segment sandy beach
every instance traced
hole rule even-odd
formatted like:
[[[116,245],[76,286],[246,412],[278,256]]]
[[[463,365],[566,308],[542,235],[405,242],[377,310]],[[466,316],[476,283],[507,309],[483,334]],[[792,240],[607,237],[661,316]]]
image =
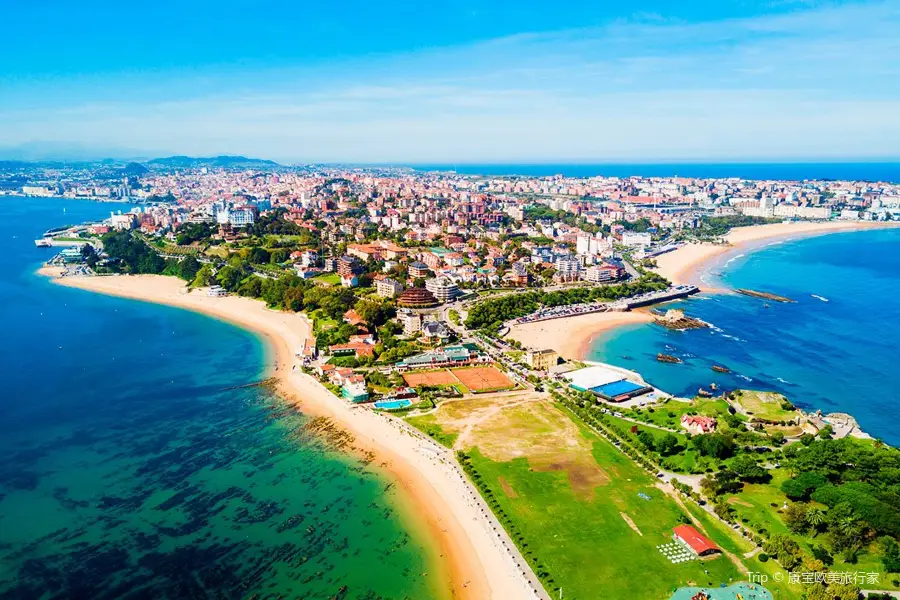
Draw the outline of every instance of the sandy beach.
[[[672,252],[656,257],[657,272],[676,284],[693,284],[708,292],[718,291],[704,283],[701,279],[705,269],[723,255],[782,239],[791,239],[837,232],[898,226],[890,223],[840,222],[787,222],[754,226],[735,228],[726,235],[726,244],[700,243],[688,243]],[[653,318],[646,310],[628,312],[598,313],[513,326],[508,337],[534,349],[553,348],[565,359],[580,360],[585,358],[595,338],[606,331],[625,325],[653,322]]]
[[[524,345],[536,349],[554,348],[561,357],[571,360],[580,360],[585,357],[594,339],[606,331],[625,325],[638,324],[652,322],[652,316],[646,311],[639,310],[627,312],[604,312],[516,325],[511,330],[507,337],[519,341]]]
[[[294,368],[298,363],[295,356],[312,329],[303,315],[270,310],[261,301],[233,296],[217,298],[207,296],[204,290],[188,291],[183,282],[173,277],[155,276],[59,277],[60,269],[43,268],[40,273],[63,285],[106,294],[180,307],[215,317],[263,334],[274,352],[275,372],[281,394],[305,413],[330,417],[338,425],[354,435],[356,449],[374,454],[373,464],[380,466],[403,490],[402,499],[414,527],[423,527],[437,547],[437,573],[427,574],[447,582],[438,586],[452,591],[454,598],[477,599],[546,598],[542,590],[535,591],[526,574],[531,571],[510,547],[511,543],[463,475],[452,453],[398,420],[361,407],[353,406],[334,396],[315,379]]]
[[[725,244],[701,243],[689,243],[671,252],[656,258],[657,265],[656,272],[665,277],[675,284],[689,284],[696,285],[705,291],[715,291],[701,280],[705,268],[723,254],[748,248],[764,242],[813,236],[836,232],[892,227],[898,224],[867,222],[831,222],[790,222],[769,224],[735,228],[728,233]]]

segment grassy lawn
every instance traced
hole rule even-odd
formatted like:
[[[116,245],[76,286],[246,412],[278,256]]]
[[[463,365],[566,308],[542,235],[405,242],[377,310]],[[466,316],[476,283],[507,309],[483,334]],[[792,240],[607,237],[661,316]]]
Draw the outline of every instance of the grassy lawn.
[[[664,457],[652,452],[647,452],[648,455],[656,456],[660,465],[666,469],[682,473],[703,473],[708,468],[715,469],[717,464],[715,460],[710,458],[701,456],[698,451],[690,448],[686,436],[680,433],[674,433],[683,449],[680,453]],[[641,447],[638,441],[638,434],[631,433],[631,428],[636,426],[639,434],[642,431],[648,431],[656,440],[664,436],[669,432],[647,425],[636,424],[630,421],[607,414],[603,416],[607,423],[613,424],[626,433],[627,438],[637,446]]]
[[[208,248],[204,251],[207,256],[217,257],[223,259],[227,259],[230,255],[229,251],[226,247],[220,246],[216,246]]]
[[[406,417],[405,420],[415,427],[441,444],[451,449],[459,434],[445,432],[437,422],[433,414],[426,415]]]
[[[826,540],[809,535],[792,534],[781,518],[781,510],[785,502],[792,504],[780,489],[781,483],[789,478],[789,474],[782,469],[771,470],[774,479],[768,484],[747,484],[739,494],[729,496],[728,501],[739,519],[755,530],[765,530],[770,534],[784,534],[794,538],[810,555],[813,546],[827,546]],[[828,570],[839,572],[861,571],[882,573],[881,582],[889,581],[890,577],[886,576],[879,555],[874,551],[864,550],[859,553],[857,564],[844,563],[838,555],[834,555],[834,563]]]
[[[325,315],[326,314],[322,311],[318,309],[309,314],[309,316],[313,323],[314,328],[314,332],[324,331],[336,327],[339,323],[335,320]]]
[[[620,411],[625,416],[659,426],[677,430],[681,429],[680,420],[683,415],[689,413],[719,418],[728,413],[728,403],[721,399],[714,399],[710,400],[699,398],[690,403],[673,400],[640,409],[626,410]]]
[[[328,273],[330,274],[320,275],[313,278],[312,277],[312,281],[317,283],[331,285],[339,285],[341,280],[340,281],[340,276],[336,273]]]
[[[654,481],[639,471],[625,456],[613,451],[606,443],[595,440],[592,456],[611,478],[607,484],[595,487],[590,497],[577,493],[570,480],[571,474],[564,471],[537,471],[525,457],[505,462],[492,461],[477,451],[473,453],[473,463],[499,500],[501,507],[516,523],[524,538],[520,545],[528,560],[541,563],[563,588],[567,598],[607,598],[655,599],[664,598],[677,587],[691,583],[714,586],[740,576],[734,566],[723,557],[707,562],[693,561],[673,566],[655,547],[669,541],[672,527],[677,524],[681,511],[674,502],[653,486]],[[638,534],[623,517],[623,512],[643,535]],[[638,493],[646,493],[652,500],[639,499]]]
[[[727,500],[736,513],[740,520],[756,531],[766,531],[770,534],[789,534],[788,528],[784,525],[778,513],[788,498],[780,491],[780,484],[789,477],[784,471],[779,469],[770,471],[774,479],[768,484],[745,484],[744,488],[739,494],[728,496]]]
[[[744,558],[743,554],[752,550],[753,544],[744,538],[736,531],[731,529],[707,513],[700,507],[691,502],[684,502],[693,517],[701,524],[703,529],[720,547],[736,556],[751,573],[762,573],[768,576],[766,587],[778,600],[787,599],[801,599],[802,590],[800,586],[787,583],[785,572],[775,561],[761,562],[756,557]],[[776,573],[780,573],[784,581],[778,582],[775,578]],[[746,576],[740,577],[746,581]]]
[[[659,600],[667,597],[675,588],[689,583],[712,586],[742,578],[734,565],[723,556],[710,561],[694,561],[673,565],[655,547],[671,540],[671,531],[683,513],[676,502],[656,487],[656,480],[634,464],[630,459],[551,404],[526,393],[509,399],[455,401],[442,404],[436,412],[423,417],[412,417],[407,420],[424,431],[446,436],[466,430],[465,437],[457,440],[470,455],[471,463],[481,480],[521,534],[516,543],[537,572],[546,570],[563,589],[565,598],[610,598]],[[548,590],[555,597],[558,590]],[[637,496],[644,493],[650,500]]]
[[[796,410],[786,410],[781,406],[785,400],[784,396],[773,392],[766,392],[746,390],[738,390],[735,394],[735,402],[752,417],[772,421],[786,421],[794,419],[797,415]]]

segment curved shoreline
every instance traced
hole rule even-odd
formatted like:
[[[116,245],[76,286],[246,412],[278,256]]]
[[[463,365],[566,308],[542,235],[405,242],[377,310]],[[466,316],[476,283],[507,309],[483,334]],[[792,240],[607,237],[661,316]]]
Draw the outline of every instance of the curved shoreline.
[[[674,284],[695,285],[705,292],[722,292],[722,288],[710,285],[702,279],[710,268],[740,252],[754,252],[774,243],[828,234],[900,227],[900,223],[892,222],[822,222],[798,221],[733,228],[725,237],[726,244],[700,243],[695,242],[689,243],[671,252],[657,257],[656,272],[670,280]]]
[[[267,363],[274,358],[273,372],[280,396],[306,413],[330,418],[353,435],[355,449],[369,454],[374,465],[382,469],[403,491],[399,500],[408,524],[425,529],[435,549],[437,577],[451,597],[470,600],[543,597],[543,592],[533,592],[522,570],[504,545],[505,533],[498,534],[475,500],[467,496],[472,490],[451,453],[413,430],[402,421],[351,405],[336,397],[315,379],[294,368],[298,363],[295,357],[312,328],[303,315],[270,310],[261,301],[238,297],[213,298],[199,292],[189,294],[182,281],[170,277],[149,275],[105,277],[58,277],[60,270],[44,267],[37,273],[51,278],[55,283],[88,291],[182,308],[220,319],[257,333],[267,342]]]
[[[566,360],[581,360],[587,357],[590,347],[597,336],[620,327],[645,324],[654,321],[649,311],[639,310],[624,312],[602,312],[516,325],[512,327],[507,337],[520,342],[524,345],[539,349],[551,348]]]
[[[657,258],[656,272],[670,280],[674,284],[695,285],[706,293],[728,293],[727,289],[703,280],[716,265],[726,265],[728,260],[741,253],[751,253],[779,242],[828,234],[900,227],[898,222],[804,222],[778,223],[735,228],[726,236],[727,244],[690,243]],[[625,326],[635,326],[654,322],[648,311],[640,310],[621,313],[598,313],[514,326],[508,336],[534,349],[553,348],[562,357],[571,360],[585,360],[590,358],[590,349],[597,338]]]

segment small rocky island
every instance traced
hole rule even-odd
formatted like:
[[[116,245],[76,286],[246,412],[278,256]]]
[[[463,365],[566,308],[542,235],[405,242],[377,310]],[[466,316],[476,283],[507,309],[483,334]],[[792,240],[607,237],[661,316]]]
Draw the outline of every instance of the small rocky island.
[[[735,290],[738,293],[747,296],[784,303],[795,303],[796,301],[792,299],[767,292],[739,288]]]
[[[656,310],[652,313],[656,323],[670,329],[677,330],[682,330],[709,327],[710,325],[702,320],[686,316],[683,310],[677,309],[670,309],[664,313]]]
[[[670,355],[661,353],[657,354],[657,360],[660,362],[675,364],[680,364],[684,362],[681,359],[675,356]]]

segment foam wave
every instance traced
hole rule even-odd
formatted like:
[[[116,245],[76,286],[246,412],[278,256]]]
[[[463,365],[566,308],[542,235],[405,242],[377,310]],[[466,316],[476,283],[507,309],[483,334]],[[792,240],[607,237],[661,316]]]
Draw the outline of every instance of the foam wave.
[[[747,341],[737,337],[729,334],[723,333],[722,336],[723,337],[734,340],[740,342],[745,342]]]

